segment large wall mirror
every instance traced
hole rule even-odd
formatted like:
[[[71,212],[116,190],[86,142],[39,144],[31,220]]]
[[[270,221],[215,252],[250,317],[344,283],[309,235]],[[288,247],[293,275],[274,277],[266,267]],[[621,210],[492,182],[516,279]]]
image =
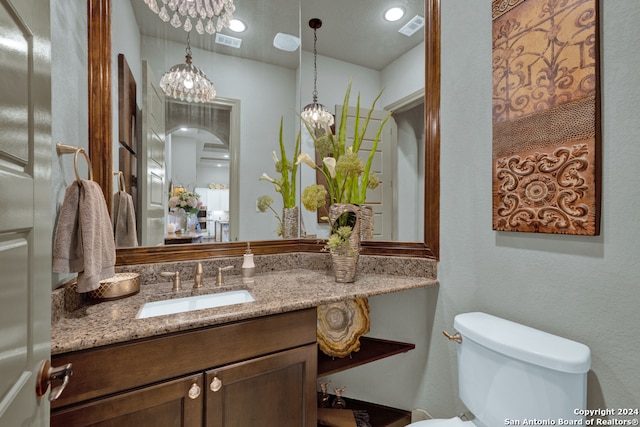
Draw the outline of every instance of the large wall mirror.
[[[399,141],[395,155],[398,169],[414,169],[413,175],[396,175],[397,184],[411,190],[412,197],[403,202],[400,190],[393,198],[395,222],[387,238],[363,243],[363,254],[404,255],[438,257],[439,141],[439,0],[428,0],[416,9],[415,2],[406,1],[404,24],[416,15],[426,18],[417,41],[392,43],[394,36],[377,39],[357,32],[373,26],[372,19],[380,20],[386,1],[377,1],[379,11],[370,15],[371,2],[350,2],[351,11],[343,13],[344,3],[331,7],[324,2],[289,0],[253,2],[245,7],[237,0],[235,16],[248,24],[246,33],[221,32],[242,39],[241,50],[216,43],[214,36],[191,33],[188,40],[194,62],[215,84],[220,102],[211,106],[168,103],[164,136],[174,153],[170,151],[161,192],[166,199],[172,186],[189,188],[228,188],[228,218],[216,217],[207,226],[215,226],[215,221],[228,219],[230,242],[170,245],[142,236],[139,248],[118,248],[118,264],[192,259],[241,254],[248,240],[257,254],[320,250],[316,239],[283,240],[276,236],[273,218],[256,210],[256,199],[266,193],[274,198],[276,210],[279,196],[267,182],[257,180],[263,172],[275,176],[271,152],[278,150],[278,136],[281,117],[286,145],[292,148],[298,128],[297,111],[310,102],[313,88],[313,32],[306,22],[316,16],[323,20],[323,27],[317,31],[318,99],[333,111],[336,104],[341,104],[349,80],[353,80],[353,90],[361,93],[363,106],[368,106],[380,89],[385,89],[376,108],[393,110],[399,133],[409,134],[410,142]],[[140,129],[144,119],[146,84],[149,77],[156,80],[173,65],[184,62],[187,33],[162,21],[140,0],[113,3],[108,0],[88,0],[89,26],[89,147],[96,179],[102,187],[109,205],[118,181],[112,173],[122,167],[122,150],[118,130],[120,126],[118,80],[118,55],[123,56],[137,88],[134,109],[138,110],[131,129]],[[301,37],[301,47],[291,51],[273,49],[273,36],[276,32]],[[323,238],[323,226],[312,213],[304,212],[302,217],[306,232]],[[298,179],[298,192],[316,178],[301,166]],[[182,126],[170,110],[206,118],[192,120],[189,126]],[[402,82],[411,82],[417,68],[424,85],[403,87]],[[143,193],[149,172],[136,179],[137,191]],[[143,134],[132,131],[131,138],[141,151]],[[188,158],[195,162],[191,168],[179,165]],[[215,168],[227,168],[226,179]],[[393,78],[399,73],[405,73],[405,79]],[[426,66],[415,65],[416,56]],[[223,121],[214,125],[214,117]]]

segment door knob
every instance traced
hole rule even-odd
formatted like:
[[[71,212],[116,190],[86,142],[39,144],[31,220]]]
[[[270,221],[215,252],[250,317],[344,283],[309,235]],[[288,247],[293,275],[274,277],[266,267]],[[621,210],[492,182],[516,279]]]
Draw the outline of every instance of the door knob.
[[[67,385],[73,372],[71,363],[58,367],[52,367],[49,360],[44,360],[41,365],[36,382],[36,394],[38,398],[44,396],[49,388],[50,384],[54,381],[61,381],[63,383],[52,389],[49,398],[50,402],[59,398],[61,394]]]

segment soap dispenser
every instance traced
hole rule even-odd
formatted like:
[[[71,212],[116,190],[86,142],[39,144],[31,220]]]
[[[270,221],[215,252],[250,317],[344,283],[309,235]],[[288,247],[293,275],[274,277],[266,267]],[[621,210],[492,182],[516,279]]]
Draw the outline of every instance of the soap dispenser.
[[[243,282],[248,283],[252,283],[254,280],[255,269],[255,265],[253,257],[253,253],[251,251],[249,242],[247,242],[247,248],[245,253],[243,256],[243,263],[241,269],[241,273]]]

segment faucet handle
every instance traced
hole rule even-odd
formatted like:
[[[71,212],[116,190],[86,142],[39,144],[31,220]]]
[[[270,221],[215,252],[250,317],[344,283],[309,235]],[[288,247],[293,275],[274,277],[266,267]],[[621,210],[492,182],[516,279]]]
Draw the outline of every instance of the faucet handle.
[[[228,270],[233,269],[233,265],[231,265],[224,267],[220,267],[218,268],[218,272],[216,280],[216,286],[220,286],[224,285],[223,271],[227,271]]]
[[[179,270],[174,272],[162,272],[159,274],[163,277],[173,277],[173,286],[171,290],[176,291],[180,290],[181,283]]]
[[[203,285],[203,268],[201,263],[199,262],[196,266],[196,270],[194,276],[194,283],[193,288],[196,289],[201,288]]]

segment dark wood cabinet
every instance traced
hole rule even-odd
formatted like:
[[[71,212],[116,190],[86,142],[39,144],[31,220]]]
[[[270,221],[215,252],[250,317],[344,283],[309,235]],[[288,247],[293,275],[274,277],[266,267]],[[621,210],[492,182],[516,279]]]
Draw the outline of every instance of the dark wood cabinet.
[[[140,427],[144,426],[165,427],[198,427],[202,426],[203,418],[202,406],[203,402],[203,375],[201,374],[146,387],[118,395],[82,404],[56,411],[51,415],[51,426],[79,427],[84,426],[119,427]]]
[[[226,427],[251,425],[287,427],[316,426],[316,375],[317,371],[316,310],[308,309],[132,342],[53,356],[53,363],[73,363],[74,375],[60,399],[52,402],[51,426],[115,426],[119,427],[162,426],[209,426]]]
[[[317,351],[316,344],[306,346],[209,371],[204,375],[207,388],[205,411],[207,427],[253,426],[270,427],[287,427],[316,426],[316,412],[308,409],[316,406],[315,379],[315,364],[308,362],[314,359]],[[313,392],[309,391],[309,384],[313,385]]]

